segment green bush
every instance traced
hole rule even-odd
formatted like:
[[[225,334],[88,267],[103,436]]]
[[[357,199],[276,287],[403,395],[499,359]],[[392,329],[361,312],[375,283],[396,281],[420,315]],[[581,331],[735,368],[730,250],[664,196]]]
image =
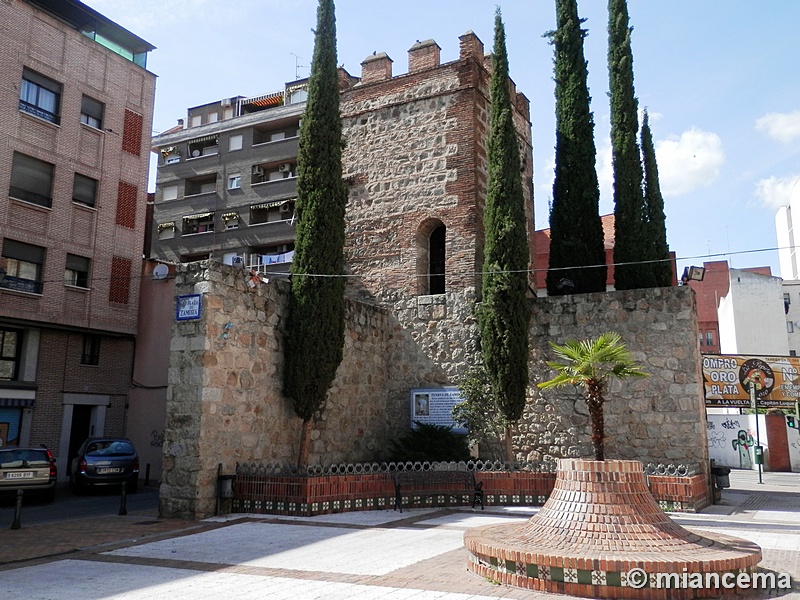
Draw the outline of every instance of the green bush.
[[[438,425],[415,422],[416,427],[396,440],[391,441],[390,461],[396,462],[453,461],[465,461],[470,459],[470,453],[466,436],[453,432],[450,427]]]

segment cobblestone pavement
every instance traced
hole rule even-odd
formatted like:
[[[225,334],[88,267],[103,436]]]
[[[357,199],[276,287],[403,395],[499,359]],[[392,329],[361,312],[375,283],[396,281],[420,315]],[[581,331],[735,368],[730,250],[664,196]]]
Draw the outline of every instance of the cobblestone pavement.
[[[467,572],[462,537],[468,527],[529,517],[535,509],[471,510],[420,509],[397,513],[389,511],[356,512],[308,518],[236,516],[199,522],[157,518],[155,514],[143,513],[0,530],[0,597],[7,599],[143,599],[280,598],[458,600],[489,598],[565,599],[569,596],[531,592],[495,584]],[[790,573],[795,586],[792,591],[741,593],[741,598],[800,598],[800,474],[765,473],[760,485],[756,473],[734,471],[731,475],[732,488],[724,491],[722,502],[695,515],[673,514],[674,520],[688,528],[726,533],[755,541],[763,548],[762,570]]]

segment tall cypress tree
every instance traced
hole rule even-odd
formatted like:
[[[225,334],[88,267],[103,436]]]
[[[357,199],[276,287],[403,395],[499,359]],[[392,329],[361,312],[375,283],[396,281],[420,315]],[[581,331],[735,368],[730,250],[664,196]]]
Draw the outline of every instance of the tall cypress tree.
[[[644,217],[646,221],[649,257],[654,285],[658,287],[666,287],[672,284],[672,268],[667,240],[663,198],[661,194],[657,164],[647,109],[644,110],[641,134],[641,142],[644,176]]]
[[[599,212],[599,189],[595,165],[596,151],[593,135],[594,127],[593,116],[589,109],[590,99],[587,83],[587,63],[584,57],[583,42],[586,32],[581,26],[576,0],[556,0],[557,29],[547,34],[555,48],[556,143],[555,174],[550,221],[551,232],[549,266],[546,281],[549,295],[605,291],[607,271],[605,263],[604,237]]]
[[[525,406],[528,381],[528,340],[530,311],[526,295],[528,283],[529,254],[518,141],[513,122],[508,73],[508,61],[503,23],[499,7],[495,15],[494,45],[490,86],[490,126],[488,144],[488,180],[484,216],[485,240],[482,290],[483,294],[479,315],[483,358],[498,407],[506,419],[506,451],[509,462],[514,458],[511,442],[512,424],[521,417]]]
[[[633,59],[631,47],[631,31],[626,0],[608,0],[609,22],[608,63],[610,82],[610,104],[612,157],[614,181],[615,223],[615,247],[614,252],[615,274],[615,286],[617,290],[653,287],[650,269],[642,262],[642,250],[646,245],[644,226],[642,181],[643,177],[639,147],[637,142],[638,128],[638,103],[635,97],[633,79]]]
[[[290,306],[286,340],[284,384],[285,392],[293,401],[295,413],[303,419],[298,465],[307,464],[314,413],[322,407],[342,357],[344,340],[345,281],[343,277],[344,257],[346,188],[342,178],[342,151],[343,143],[337,65],[335,16],[333,0],[319,0],[314,50],[308,87],[308,97],[300,133],[297,169],[297,217],[295,252],[292,267]]]

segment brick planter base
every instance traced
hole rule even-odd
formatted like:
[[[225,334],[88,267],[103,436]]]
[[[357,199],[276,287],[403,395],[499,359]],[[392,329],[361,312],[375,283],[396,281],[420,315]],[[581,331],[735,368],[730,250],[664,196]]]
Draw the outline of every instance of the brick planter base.
[[[390,472],[356,472],[343,474],[298,475],[238,473],[234,485],[234,498],[231,504],[232,512],[309,516],[338,512],[392,508],[394,503],[394,488]],[[483,484],[485,506],[543,506],[551,494],[556,480],[556,473],[518,470],[514,471],[475,471],[476,480]],[[709,504],[707,480],[705,474],[687,475],[664,475],[650,475],[647,479],[650,491],[663,511],[696,512]],[[415,502],[412,497],[404,507],[425,507],[449,505],[471,505],[471,497],[465,496],[461,502],[448,498],[427,498],[423,501]]]
[[[481,576],[524,588],[595,598],[640,598],[649,600],[699,598],[738,592],[736,588],[727,589],[720,584],[741,573],[752,573],[761,558],[761,549],[751,542],[719,535],[698,535],[675,524],[661,509],[647,488],[641,463],[634,461],[597,461],[561,459],[552,495],[540,512],[525,523],[474,528],[465,532],[464,541],[470,555],[468,568]],[[694,578],[702,577],[702,588],[680,589],[684,573]],[[664,589],[666,578],[657,579],[656,573],[678,574],[679,579],[670,581],[671,589]]]

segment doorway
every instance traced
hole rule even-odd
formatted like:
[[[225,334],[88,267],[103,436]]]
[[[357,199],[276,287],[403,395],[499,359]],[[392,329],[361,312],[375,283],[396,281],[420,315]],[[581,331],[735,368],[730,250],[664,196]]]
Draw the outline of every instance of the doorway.
[[[92,411],[95,407],[90,405],[83,405],[77,404],[72,406],[72,418],[70,430],[69,446],[67,466],[67,474],[71,476],[71,469],[72,459],[76,456],[81,445],[85,439],[91,435]]]

